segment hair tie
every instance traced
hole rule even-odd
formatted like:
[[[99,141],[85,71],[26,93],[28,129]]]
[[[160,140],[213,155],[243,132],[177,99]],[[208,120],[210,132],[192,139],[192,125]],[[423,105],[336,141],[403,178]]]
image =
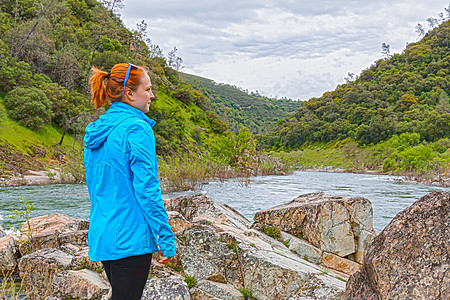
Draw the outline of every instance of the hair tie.
[[[108,80],[110,77],[111,73],[109,71],[106,77]]]

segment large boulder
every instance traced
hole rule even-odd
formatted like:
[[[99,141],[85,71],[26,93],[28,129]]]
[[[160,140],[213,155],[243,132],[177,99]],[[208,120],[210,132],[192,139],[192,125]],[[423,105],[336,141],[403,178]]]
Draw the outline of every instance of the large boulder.
[[[52,295],[64,299],[94,300],[101,300],[103,295],[108,295],[110,288],[109,284],[99,273],[87,269],[83,269],[78,271],[70,270],[63,271],[55,275],[52,282]]]
[[[66,253],[58,249],[46,248],[34,252],[19,259],[19,265],[20,277],[22,278],[25,291],[27,295],[27,299],[34,300],[44,299],[52,293],[52,284],[54,275],[65,270],[69,269],[72,263],[73,256]]]
[[[20,239],[22,240],[19,249],[22,256],[37,250],[47,248],[57,248],[66,243],[70,243],[82,246],[87,246],[87,241],[89,222],[84,220],[74,218],[58,213],[51,214],[33,218],[23,224],[21,230],[21,235]]]
[[[210,225],[194,225],[184,230],[180,238],[180,255],[185,275],[194,277],[199,284],[192,291],[196,299],[232,299],[236,299],[238,290],[245,287],[252,291],[254,296],[258,299],[273,299],[277,298],[286,299],[295,295],[322,295],[324,296],[310,299],[342,299],[344,292],[345,283],[338,279],[336,275],[330,271],[330,274],[321,267],[315,265],[301,258],[292,252],[280,242],[252,229],[244,231],[224,224],[214,224]]]
[[[254,217],[255,221],[268,226],[275,226],[284,231],[305,240],[320,250],[337,255],[341,257],[348,257],[362,264],[362,258],[368,244],[375,234],[373,227],[373,222],[372,207],[370,201],[361,197],[351,198],[339,196],[327,195],[323,193],[313,193],[311,194],[302,195],[288,203],[265,210],[256,213]]]
[[[17,252],[16,246],[16,242],[12,236],[5,236],[0,238],[0,276],[5,276],[10,274],[16,269],[17,265],[16,251]]]
[[[408,208],[396,215],[386,228],[374,239],[365,256],[361,270],[352,275],[347,284],[346,293],[348,299],[413,299],[417,300],[424,299],[450,299],[450,192],[434,192],[421,198]]]

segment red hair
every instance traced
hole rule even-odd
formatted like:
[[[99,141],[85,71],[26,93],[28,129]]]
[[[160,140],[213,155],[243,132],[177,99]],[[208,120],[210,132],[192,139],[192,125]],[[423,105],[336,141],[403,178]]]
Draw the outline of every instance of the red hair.
[[[129,64],[125,63],[115,64],[110,73],[108,73],[99,69],[94,66],[91,69],[93,74],[90,78],[91,90],[92,98],[91,103],[94,103],[96,109],[105,105],[107,100],[111,103],[115,101],[122,101],[124,96],[124,81]],[[126,87],[135,90],[139,84],[141,78],[146,71],[143,67],[138,66],[136,67],[131,67],[129,77],[126,84]],[[108,79],[105,86],[104,79]]]

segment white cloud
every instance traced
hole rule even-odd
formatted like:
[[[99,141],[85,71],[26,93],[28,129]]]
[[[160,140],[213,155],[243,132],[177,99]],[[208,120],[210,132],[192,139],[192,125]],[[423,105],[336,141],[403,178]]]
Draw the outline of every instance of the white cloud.
[[[287,97],[304,100],[335,88],[337,84],[343,83],[347,72],[353,72],[358,74],[381,56],[381,43],[385,42],[391,45],[391,52],[400,53],[408,42],[415,42],[417,37],[413,27],[419,22],[425,25],[425,18],[436,15],[449,5],[448,0],[430,0],[426,1],[410,0],[324,0],[320,1],[312,0],[249,0],[245,1],[199,0],[184,1],[180,0],[157,1],[131,0],[125,2],[125,9],[120,12],[126,25],[131,29],[144,18],[149,26],[149,37],[167,53],[173,46],[177,46],[179,56],[183,58],[186,72],[210,78],[218,82],[224,82],[236,85],[248,90],[257,90],[268,96]]]

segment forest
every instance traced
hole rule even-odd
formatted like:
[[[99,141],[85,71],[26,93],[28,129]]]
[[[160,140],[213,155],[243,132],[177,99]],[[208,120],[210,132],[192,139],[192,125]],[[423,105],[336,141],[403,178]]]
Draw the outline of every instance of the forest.
[[[13,0],[0,3],[0,120],[1,124],[0,139],[1,172],[3,177],[24,173],[28,170],[44,170],[50,165],[58,165],[75,175],[80,181],[84,180],[82,139],[85,126],[106,111],[104,107],[95,111],[90,103],[89,82],[90,70],[93,65],[108,72],[115,63],[128,62],[148,68],[156,97],[152,102],[148,116],[158,122],[154,128],[162,182],[169,185],[166,190],[192,188],[211,176],[220,177],[254,174],[273,170],[270,158],[266,158],[263,166],[250,156],[256,155],[256,143],[249,128],[239,126],[233,133],[225,122],[212,109],[210,100],[190,84],[181,81],[179,71],[182,61],[177,55],[176,47],[165,56],[158,45],[153,44],[148,36],[146,21],[139,22],[134,29],[127,29],[120,18],[119,13],[124,4],[121,0],[110,0],[99,2],[92,0],[49,0],[45,1],[29,0]]]
[[[57,164],[83,181],[82,142],[85,126],[106,111],[102,108],[96,111],[90,103],[89,84],[90,69],[93,65],[108,72],[115,63],[128,62],[143,66],[149,70],[156,97],[153,101],[148,115],[158,123],[154,128],[162,181],[175,190],[193,188],[213,177],[245,176],[286,172],[295,168],[312,168],[324,164],[360,172],[370,171],[399,174],[442,174],[450,169],[450,93],[449,20],[434,24],[433,29],[427,32],[422,29],[422,40],[408,45],[403,53],[391,55],[384,44],[385,57],[332,91],[324,93],[321,97],[298,102],[287,99],[270,99],[253,92],[197,76],[181,73],[182,58],[178,57],[176,46],[166,56],[158,45],[152,43],[146,22],[142,21],[131,29],[126,28],[120,18],[120,10],[125,4],[120,0],[13,0],[0,3],[0,172],[6,177],[32,170],[42,170]]]

